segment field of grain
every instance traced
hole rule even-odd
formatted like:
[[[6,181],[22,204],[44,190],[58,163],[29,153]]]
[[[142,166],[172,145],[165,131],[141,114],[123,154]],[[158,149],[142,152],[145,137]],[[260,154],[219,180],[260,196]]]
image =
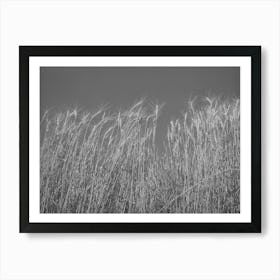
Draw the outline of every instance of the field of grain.
[[[40,213],[240,213],[240,121],[239,100],[226,100],[205,98],[198,107],[194,100],[186,103],[184,112],[181,117],[166,124],[166,134],[162,142],[162,148],[158,147],[156,139],[158,119],[160,118],[160,105],[151,106],[145,101],[141,100],[126,110],[115,112],[111,109],[101,109],[93,113],[85,113],[75,110],[54,114],[46,113],[41,120],[40,167]]]

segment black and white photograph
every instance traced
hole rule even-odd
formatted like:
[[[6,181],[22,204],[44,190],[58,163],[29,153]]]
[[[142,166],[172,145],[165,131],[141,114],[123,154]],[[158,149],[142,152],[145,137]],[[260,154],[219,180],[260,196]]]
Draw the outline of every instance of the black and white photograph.
[[[20,50],[21,136],[22,169],[21,186],[21,226],[28,225],[38,231],[119,232],[148,232],[259,231],[260,227],[258,165],[251,165],[252,158],[257,163],[260,155],[259,144],[259,68],[260,47],[126,47],[59,47],[22,46]],[[25,94],[29,95],[29,101],[21,97]]]
[[[280,171],[280,127],[277,122],[280,118],[280,1],[254,0],[209,0],[95,1],[65,0],[61,1],[0,0],[0,233],[0,280],[198,280],[280,280]]]
[[[40,213],[230,213],[240,213],[240,67],[40,67]]]

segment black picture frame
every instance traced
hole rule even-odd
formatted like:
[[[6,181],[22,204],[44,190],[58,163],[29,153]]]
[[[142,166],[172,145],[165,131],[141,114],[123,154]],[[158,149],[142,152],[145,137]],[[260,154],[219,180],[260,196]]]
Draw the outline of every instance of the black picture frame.
[[[19,98],[20,134],[20,232],[23,233],[75,233],[175,233],[244,233],[248,232],[261,233],[261,46],[19,46]],[[29,176],[33,176],[29,172],[29,149],[33,148],[29,146],[29,58],[33,56],[247,56],[251,57],[251,223],[31,223],[29,220]]]

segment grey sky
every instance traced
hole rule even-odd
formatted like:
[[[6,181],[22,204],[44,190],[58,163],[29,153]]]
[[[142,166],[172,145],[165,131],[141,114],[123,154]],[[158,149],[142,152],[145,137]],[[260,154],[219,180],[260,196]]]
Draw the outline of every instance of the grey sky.
[[[149,102],[165,104],[162,111],[159,126],[159,135],[166,132],[166,123],[171,119],[178,117],[185,107],[186,102],[190,97],[211,95],[229,97],[239,97],[240,87],[240,71],[239,67],[41,67],[40,76],[40,106],[42,115],[46,109],[52,108],[54,113],[55,112],[71,108],[77,108],[87,111],[93,111],[101,105],[107,105],[113,109],[126,108],[130,106],[136,101],[145,96]]]

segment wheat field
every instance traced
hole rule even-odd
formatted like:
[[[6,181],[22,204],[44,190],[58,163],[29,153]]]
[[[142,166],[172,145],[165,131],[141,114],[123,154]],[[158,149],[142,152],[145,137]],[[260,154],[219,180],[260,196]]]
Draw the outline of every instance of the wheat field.
[[[216,98],[205,98],[199,106],[195,106],[195,101],[187,101],[181,117],[166,124],[166,132],[160,149],[156,141],[158,121],[160,117],[161,105],[152,105],[142,99],[126,110],[118,111],[102,108],[93,113],[86,113],[74,110],[53,114],[47,111],[41,119],[40,146],[40,213],[240,213],[240,103],[238,99],[228,101]]]

